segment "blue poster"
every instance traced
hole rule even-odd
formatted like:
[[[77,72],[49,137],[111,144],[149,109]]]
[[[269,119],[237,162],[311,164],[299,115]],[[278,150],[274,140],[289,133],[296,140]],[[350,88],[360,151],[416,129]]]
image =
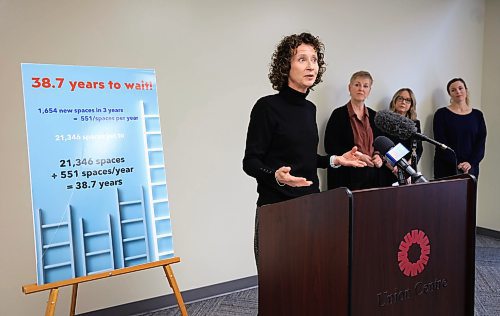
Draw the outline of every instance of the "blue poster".
[[[21,64],[28,143],[37,272],[37,284],[45,284],[174,257],[165,165],[158,104],[155,70],[36,64]]]

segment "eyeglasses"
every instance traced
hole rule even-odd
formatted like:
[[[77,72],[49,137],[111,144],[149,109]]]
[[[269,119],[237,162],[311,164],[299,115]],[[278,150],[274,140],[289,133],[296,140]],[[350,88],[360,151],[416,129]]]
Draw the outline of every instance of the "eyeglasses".
[[[398,96],[396,99],[396,102],[404,102],[408,104],[412,104],[412,99],[410,98],[403,98],[402,96]]]

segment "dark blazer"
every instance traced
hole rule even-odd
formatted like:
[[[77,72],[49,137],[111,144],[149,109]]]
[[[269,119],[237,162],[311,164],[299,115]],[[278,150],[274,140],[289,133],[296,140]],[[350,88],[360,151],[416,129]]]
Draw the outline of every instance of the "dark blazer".
[[[350,150],[354,145],[354,136],[346,104],[334,110],[329,118],[325,131],[324,143],[325,151],[330,155],[340,155]],[[380,186],[378,177],[379,169],[367,167],[363,168],[343,167],[333,169],[328,167],[327,179],[328,189],[332,189],[340,187],[346,187],[353,190],[376,187]],[[369,115],[369,120],[374,135],[374,139],[381,134],[380,130],[375,126],[374,119],[376,112],[372,108],[367,107]]]

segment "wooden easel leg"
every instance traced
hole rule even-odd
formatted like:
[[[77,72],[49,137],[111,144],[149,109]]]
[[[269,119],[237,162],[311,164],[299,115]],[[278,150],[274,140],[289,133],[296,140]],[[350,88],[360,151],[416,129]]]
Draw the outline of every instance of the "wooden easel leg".
[[[176,298],[178,305],[180,309],[181,313],[182,316],[188,316],[188,314],[185,306],[175,278],[173,272],[172,267],[171,269],[170,265],[166,265],[162,267],[164,270],[170,286],[172,289]]]
[[[59,288],[54,288],[50,290],[49,298],[47,304],[45,315],[48,316],[53,316],[54,314],[57,300]]]
[[[76,304],[78,287],[78,283],[74,284],[73,283],[72,291],[72,295],[71,302],[70,311],[69,315],[72,316],[76,315],[75,314],[76,308]]]

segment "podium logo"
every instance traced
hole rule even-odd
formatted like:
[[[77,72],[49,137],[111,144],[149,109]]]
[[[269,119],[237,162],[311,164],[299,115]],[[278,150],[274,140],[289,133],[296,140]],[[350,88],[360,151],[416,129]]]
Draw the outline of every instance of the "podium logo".
[[[423,231],[415,229],[405,235],[399,246],[398,257],[399,267],[405,276],[414,277],[421,273],[425,268],[428,262],[430,254],[430,244],[429,239]]]

